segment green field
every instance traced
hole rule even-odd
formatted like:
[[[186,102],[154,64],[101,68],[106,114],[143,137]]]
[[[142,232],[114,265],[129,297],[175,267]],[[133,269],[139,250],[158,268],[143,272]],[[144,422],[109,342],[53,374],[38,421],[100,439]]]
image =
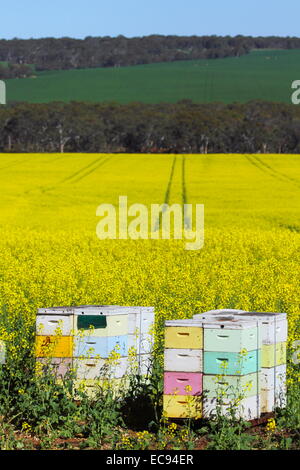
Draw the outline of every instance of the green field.
[[[189,99],[200,103],[219,102],[229,103],[236,102],[245,102],[255,99],[261,99],[271,101],[291,103],[291,82],[300,78],[300,50],[263,50],[252,52],[248,55],[232,58],[173,62],[117,68],[100,68],[81,70],[55,71],[36,73],[35,78],[19,79],[12,79],[7,81],[7,101],[22,101],[35,103],[57,101],[86,101],[95,102],[112,101],[123,103],[138,101],[146,103],[169,102],[176,102],[183,99]]]

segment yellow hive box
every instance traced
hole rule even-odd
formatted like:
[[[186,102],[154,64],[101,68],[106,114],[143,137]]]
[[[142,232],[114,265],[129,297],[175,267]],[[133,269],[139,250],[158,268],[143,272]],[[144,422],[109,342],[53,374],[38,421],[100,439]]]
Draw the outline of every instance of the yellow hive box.
[[[36,336],[36,357],[60,357],[58,358],[70,357],[70,359],[73,355],[73,336]]]
[[[189,418],[200,419],[202,416],[202,397],[198,396],[178,395],[164,395],[163,399],[163,403],[164,415],[169,418]]]
[[[286,342],[281,342],[273,344],[267,345],[266,344],[262,346],[262,362],[261,367],[264,368],[269,368],[274,367],[280,365],[286,364]]]
[[[165,329],[165,349],[177,348],[184,349],[186,348],[191,349],[203,349],[203,328],[199,327],[185,326],[167,326]]]

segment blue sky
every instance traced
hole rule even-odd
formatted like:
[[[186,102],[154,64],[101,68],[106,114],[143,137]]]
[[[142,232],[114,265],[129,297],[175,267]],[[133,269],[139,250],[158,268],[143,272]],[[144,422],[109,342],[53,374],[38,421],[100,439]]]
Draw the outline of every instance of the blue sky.
[[[153,34],[200,35],[235,35],[240,34],[256,36],[261,35],[300,36],[300,4],[299,0],[144,0],[9,0],[5,0],[0,7],[1,21],[0,37],[8,39],[15,37],[24,38],[35,37],[59,37],[66,36],[80,38],[87,36],[116,36],[120,34],[129,37]]]

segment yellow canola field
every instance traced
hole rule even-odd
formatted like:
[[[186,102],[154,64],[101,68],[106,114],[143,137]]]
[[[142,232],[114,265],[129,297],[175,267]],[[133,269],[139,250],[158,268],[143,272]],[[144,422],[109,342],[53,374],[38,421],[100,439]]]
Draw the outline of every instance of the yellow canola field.
[[[154,305],[157,313],[156,336],[158,340],[163,338],[163,323],[165,319],[188,318],[195,313],[215,308],[237,308],[246,310],[287,312],[289,319],[289,344],[300,338],[299,255],[300,155],[193,155],[23,154],[1,155],[0,159],[1,194],[0,207],[1,239],[0,276],[1,281],[0,302],[9,322],[0,328],[2,337],[12,339],[17,336],[15,355],[20,347],[25,347],[34,330],[35,315],[37,307],[90,304]],[[97,219],[96,210],[102,202],[117,206],[120,195],[127,196],[129,204],[139,203],[144,205],[168,203],[205,204],[205,242],[202,250],[186,251],[184,240],[98,240],[96,233]]]

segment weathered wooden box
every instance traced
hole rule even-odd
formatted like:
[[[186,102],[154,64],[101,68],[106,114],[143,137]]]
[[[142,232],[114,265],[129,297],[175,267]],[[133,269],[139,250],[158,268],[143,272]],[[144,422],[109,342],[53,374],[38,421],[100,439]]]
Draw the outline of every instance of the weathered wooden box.
[[[134,367],[134,373],[145,375],[151,371],[153,342],[154,312],[154,307],[141,307],[89,305],[70,307],[40,308],[37,313],[36,322],[36,359],[42,368],[52,370],[61,380],[68,372],[72,372],[75,383],[86,381],[89,393],[96,384],[103,379],[109,378],[118,380],[127,375]]]

